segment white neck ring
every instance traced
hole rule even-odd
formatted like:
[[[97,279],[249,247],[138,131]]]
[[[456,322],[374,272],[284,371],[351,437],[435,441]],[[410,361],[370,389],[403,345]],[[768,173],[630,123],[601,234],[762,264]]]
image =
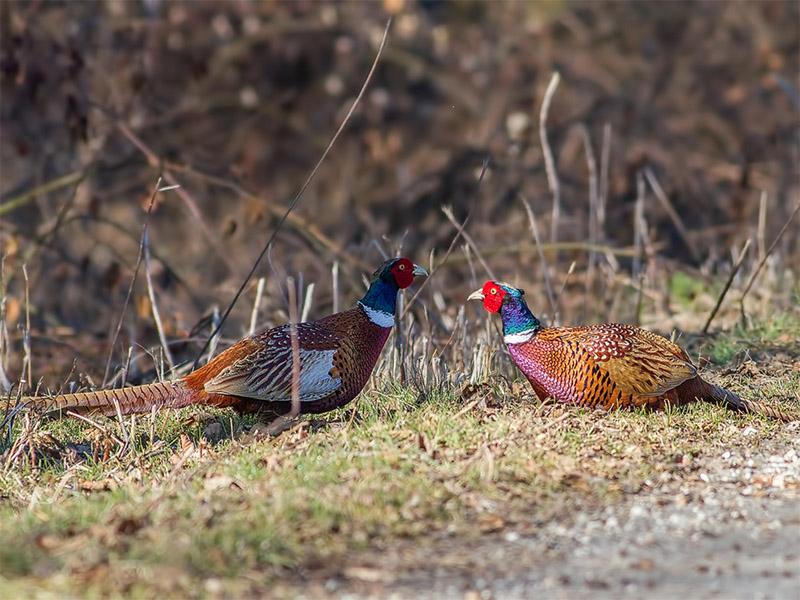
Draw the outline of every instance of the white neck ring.
[[[507,344],[514,344],[523,343],[529,341],[535,332],[534,328],[515,333],[504,335],[504,342]]]
[[[394,314],[385,312],[370,307],[359,301],[358,303],[362,308],[371,322],[381,327],[387,328],[393,326],[395,322],[395,318]]]

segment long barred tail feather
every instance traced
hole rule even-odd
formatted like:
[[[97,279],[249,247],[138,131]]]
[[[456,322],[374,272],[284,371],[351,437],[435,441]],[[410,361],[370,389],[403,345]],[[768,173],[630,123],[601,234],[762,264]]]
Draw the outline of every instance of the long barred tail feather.
[[[60,416],[70,412],[108,416],[116,416],[118,404],[121,414],[148,412],[153,406],[159,409],[168,407],[179,408],[194,403],[197,398],[197,393],[179,382],[156,382],[139,386],[116,389],[32,397],[23,397],[0,402],[0,413],[10,415],[29,410],[45,413],[51,416]]]
[[[709,395],[711,400],[722,403],[735,410],[760,414],[780,420],[789,422],[800,420],[800,415],[794,413],[782,411],[781,409],[758,402],[742,398],[736,394],[722,387],[712,384],[708,384],[711,390]]]

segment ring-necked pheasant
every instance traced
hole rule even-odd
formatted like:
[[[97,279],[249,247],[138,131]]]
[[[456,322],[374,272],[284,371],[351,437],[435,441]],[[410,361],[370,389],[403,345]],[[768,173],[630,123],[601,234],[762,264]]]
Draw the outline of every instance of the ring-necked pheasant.
[[[679,406],[698,400],[721,403],[734,409],[760,413],[784,420],[796,418],[771,407],[741,398],[732,392],[702,380],[688,356],[679,346],[656,334],[637,327],[615,323],[591,326],[542,328],[523,298],[524,291],[503,283],[487,281],[482,288],[469,295],[469,300],[481,300],[486,311],[501,314],[504,340],[515,363],[529,381],[540,400],[551,398],[564,403],[609,409],[635,407],[662,408],[668,405]]]
[[[118,389],[25,398],[10,402],[11,406],[46,410],[50,413],[71,411],[83,414],[91,413],[112,416],[117,413],[116,403],[123,414],[149,411],[153,408],[180,407],[196,404],[231,407],[241,412],[287,413],[291,407],[292,379],[292,343],[291,326],[286,324],[241,340],[202,367],[177,380]],[[427,275],[426,271],[406,258],[396,258],[384,262],[372,276],[368,291],[354,308],[311,322],[298,323],[295,328],[300,367],[297,381],[301,413],[320,413],[344,406],[360,392],[370,375],[394,324],[397,292],[412,285],[415,276]]]

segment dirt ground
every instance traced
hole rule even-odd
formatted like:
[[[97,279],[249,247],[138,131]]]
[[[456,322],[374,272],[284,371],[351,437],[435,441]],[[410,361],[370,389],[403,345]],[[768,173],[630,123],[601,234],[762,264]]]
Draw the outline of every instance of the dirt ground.
[[[469,540],[442,534],[431,538],[428,543],[404,543],[357,557],[339,574],[312,577],[281,588],[281,592],[298,597],[468,599],[549,597],[554,598],[711,598],[791,599],[800,597],[800,424],[793,424],[793,436],[783,441],[763,440],[757,444],[717,449],[705,456],[688,457],[658,481],[601,512],[565,509],[562,518],[543,523],[526,522]]]

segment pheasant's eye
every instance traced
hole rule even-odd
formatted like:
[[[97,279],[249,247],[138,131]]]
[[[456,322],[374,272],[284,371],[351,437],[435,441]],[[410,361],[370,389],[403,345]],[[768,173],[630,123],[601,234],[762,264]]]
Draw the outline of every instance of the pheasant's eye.
[[[497,290],[496,288],[492,288],[490,291],[491,294],[495,295],[497,294]]]
[[[405,264],[402,264],[402,263],[398,265],[398,269],[401,270],[405,270]]]

